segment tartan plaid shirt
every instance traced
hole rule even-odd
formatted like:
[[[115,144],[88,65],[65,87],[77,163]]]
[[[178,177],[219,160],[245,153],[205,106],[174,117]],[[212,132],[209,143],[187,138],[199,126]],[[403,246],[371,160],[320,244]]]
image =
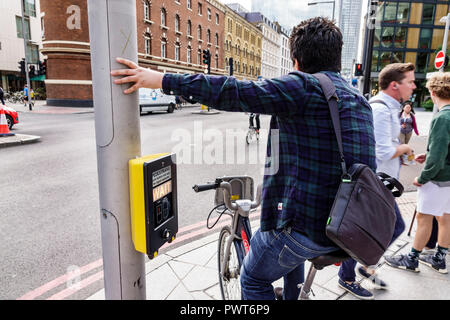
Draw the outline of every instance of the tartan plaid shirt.
[[[163,90],[166,94],[179,95],[188,100],[196,101],[215,109],[238,112],[248,112],[272,115],[267,150],[267,155],[272,161],[267,161],[266,168],[277,159],[278,169],[276,174],[264,174],[261,210],[261,230],[266,231],[290,226],[316,243],[325,246],[334,246],[325,233],[325,226],[339,185],[342,172],[336,137],[334,133],[328,105],[318,80],[309,74],[296,71],[284,76],[270,80],[256,81],[238,81],[233,77],[221,76],[166,74],[163,79]],[[374,132],[372,110],[366,99],[336,72],[325,72],[336,86],[345,160],[348,167],[355,163],[363,163],[376,170]],[[275,155],[271,156],[271,137],[276,131],[279,141]]]

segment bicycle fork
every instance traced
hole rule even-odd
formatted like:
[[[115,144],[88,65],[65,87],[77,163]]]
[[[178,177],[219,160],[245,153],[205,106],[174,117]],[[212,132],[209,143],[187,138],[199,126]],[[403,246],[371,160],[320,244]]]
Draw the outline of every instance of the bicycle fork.
[[[240,274],[240,267],[242,266],[243,260],[249,249],[249,238],[251,238],[251,232],[249,226],[249,222],[247,217],[243,217],[239,214],[235,214],[233,217],[231,234],[228,238],[225,245],[224,259],[222,260],[221,273],[221,277],[226,278],[227,274],[230,278],[238,278]],[[239,268],[236,270],[227,270],[229,265],[228,262],[231,252],[232,245],[235,245],[237,254]],[[235,233],[240,230],[240,235]]]

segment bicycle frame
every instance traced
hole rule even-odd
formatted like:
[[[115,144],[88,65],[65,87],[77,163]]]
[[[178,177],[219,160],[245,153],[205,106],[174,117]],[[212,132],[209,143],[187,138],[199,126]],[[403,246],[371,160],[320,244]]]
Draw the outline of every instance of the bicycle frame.
[[[234,244],[237,253],[239,266],[241,268],[243,261],[249,250],[250,245],[249,242],[252,236],[250,223],[248,216],[249,212],[245,213],[248,215],[243,216],[237,212],[233,215],[232,228],[232,232],[231,236],[227,239],[224,256],[223,262],[221,268],[221,274],[223,278],[228,271],[227,268],[228,265],[227,262],[230,255],[231,245]]]

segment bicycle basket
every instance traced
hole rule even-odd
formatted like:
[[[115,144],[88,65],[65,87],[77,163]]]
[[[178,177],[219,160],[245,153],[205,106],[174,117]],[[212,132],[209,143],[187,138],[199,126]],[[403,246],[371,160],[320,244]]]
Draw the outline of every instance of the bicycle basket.
[[[248,176],[231,176],[227,177],[221,177],[222,180],[230,183],[232,187],[232,201],[246,199],[253,201],[254,199],[254,182],[252,177]],[[224,204],[224,195],[223,190],[219,188],[216,191],[214,200],[215,206],[220,206],[215,210],[219,211],[223,211],[225,209]]]

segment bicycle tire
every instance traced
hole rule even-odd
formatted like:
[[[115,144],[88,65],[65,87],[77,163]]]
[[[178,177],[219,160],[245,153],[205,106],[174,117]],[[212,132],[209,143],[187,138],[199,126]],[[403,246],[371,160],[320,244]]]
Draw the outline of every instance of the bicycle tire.
[[[252,130],[254,129],[249,129],[246,136],[246,140],[247,144],[249,144],[253,142],[255,138],[256,133]]]
[[[225,247],[227,240],[227,238],[231,236],[231,228],[228,226],[226,226],[221,229],[219,237],[218,246],[218,265],[219,285],[223,301],[224,300],[241,300],[240,271],[241,266],[238,258],[237,249],[234,243],[231,246],[230,255],[226,264],[227,270],[223,277],[221,274],[225,251]]]

